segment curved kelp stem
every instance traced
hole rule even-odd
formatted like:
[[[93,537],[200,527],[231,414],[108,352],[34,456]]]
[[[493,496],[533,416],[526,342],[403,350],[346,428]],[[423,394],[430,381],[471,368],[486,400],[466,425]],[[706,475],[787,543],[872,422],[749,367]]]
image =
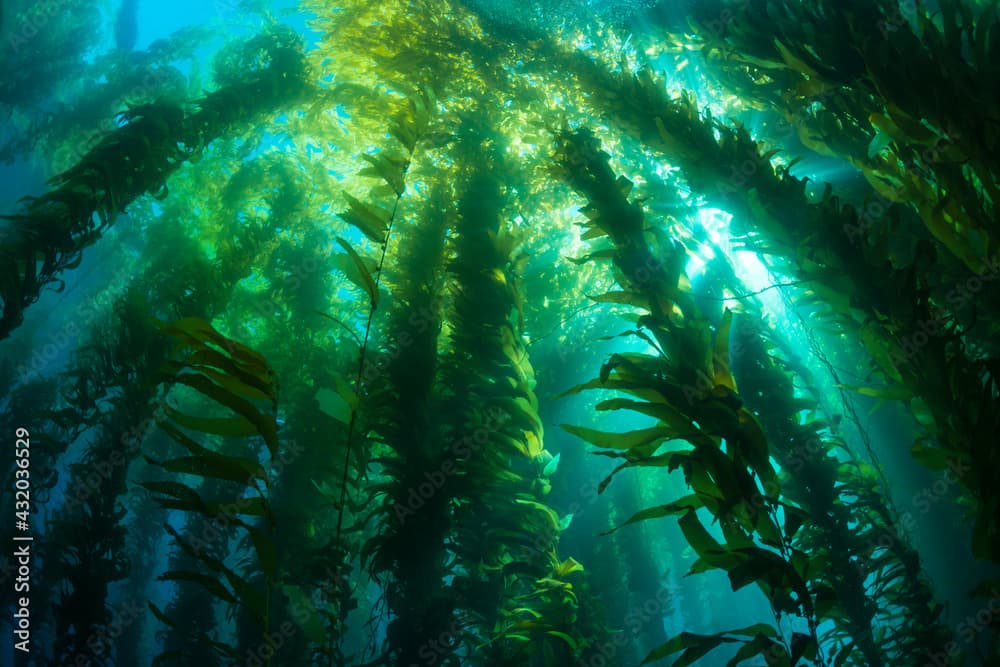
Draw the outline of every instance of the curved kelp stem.
[[[167,102],[156,102],[133,107],[119,114],[120,126],[81,158],[76,165],[51,179],[55,189],[38,197],[26,198],[20,212],[4,217],[8,224],[0,250],[0,340],[23,322],[23,310],[36,301],[44,288],[60,281],[58,275],[79,265],[82,255],[135,199],[147,193],[159,198],[167,197],[167,178],[183,164],[196,156],[217,138],[271,112],[299,96],[304,89],[304,61],[297,37],[285,31],[273,31],[250,40],[244,47],[246,79],[209,94],[196,103],[197,110],[186,114],[180,106]]]
[[[420,138],[427,129],[432,111],[432,101],[427,92],[418,92],[408,99],[407,107],[394,120],[388,131],[404,148],[404,155],[398,155],[385,151],[363,156],[370,166],[362,170],[361,174],[381,179],[394,195],[392,208],[387,210],[373,204],[365,203],[345,193],[350,208],[339,216],[363,233],[369,239],[381,245],[380,257],[373,267],[342,238],[336,240],[346,252],[334,258],[337,265],[351,281],[369,296],[369,305],[364,332],[360,339],[357,367],[352,387],[344,385],[337,389],[351,410],[346,421],[347,433],[340,483],[334,543],[334,549],[337,554],[342,553],[343,526],[352,458],[359,427],[359,412],[363,395],[368,347],[375,313],[378,306],[382,273],[392,229],[405,190],[406,176]]]

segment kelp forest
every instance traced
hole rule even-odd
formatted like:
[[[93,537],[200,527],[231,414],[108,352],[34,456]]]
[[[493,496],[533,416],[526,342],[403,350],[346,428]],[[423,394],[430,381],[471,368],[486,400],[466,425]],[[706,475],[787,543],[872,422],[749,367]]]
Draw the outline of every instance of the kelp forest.
[[[1000,650],[1000,6],[989,0],[211,0],[9,0],[0,5],[0,352],[1,665],[100,667],[632,667],[646,664],[713,667],[997,667]]]

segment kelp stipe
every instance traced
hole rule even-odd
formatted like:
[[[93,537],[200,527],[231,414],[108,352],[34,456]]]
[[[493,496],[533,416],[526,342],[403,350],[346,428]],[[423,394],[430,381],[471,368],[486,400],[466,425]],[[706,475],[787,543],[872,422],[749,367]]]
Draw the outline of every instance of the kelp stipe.
[[[513,254],[518,240],[504,222],[503,211],[509,200],[507,178],[514,177],[502,147],[488,130],[470,119],[460,145],[465,177],[458,202],[454,253],[448,269],[455,282],[454,302],[450,312],[450,353],[442,369],[453,418],[445,431],[454,448],[456,470],[449,487],[456,498],[455,533],[457,563],[455,584],[462,609],[470,616],[474,642],[471,662],[488,666],[521,665],[537,659],[555,665],[571,663],[581,652],[584,639],[577,630],[577,600],[571,578],[584,568],[572,558],[561,560],[557,552],[560,521],[558,514],[545,503],[542,481],[543,433],[534,386],[533,369],[522,341],[521,298],[517,283],[519,258]]]
[[[581,132],[559,136],[557,156],[559,172],[591,201],[586,208],[588,237],[610,236],[616,250],[610,257],[619,272],[624,299],[647,311],[632,334],[648,341],[658,355],[616,354],[602,369],[600,378],[572,390],[614,388],[644,400],[611,399],[603,409],[630,409],[657,418],[658,426],[622,434],[606,433],[569,425],[564,428],[626,460],[618,470],[631,466],[681,468],[694,493],[671,503],[639,512],[626,524],[679,513],[682,533],[700,557],[691,570],[721,569],[727,572],[734,590],[755,582],[771,603],[777,626],[762,625],[707,636],[681,633],[649,654],[644,663],[679,653],[689,661],[724,643],[743,643],[736,656],[743,659],[762,654],[781,664],[796,665],[802,660],[826,664],[817,634],[822,606],[812,580],[817,567],[795,541],[796,532],[809,520],[807,511],[783,499],[780,478],[769,462],[770,445],[758,420],[742,404],[729,365],[729,340],[732,315],[727,311],[714,333],[682,286],[687,282],[676,260],[679,253],[669,240],[652,243],[641,208],[627,200],[632,184],[624,178],[616,178],[590,135]],[[718,542],[705,529],[697,515],[697,509],[705,509],[718,520],[726,542]],[[786,613],[801,619],[807,630],[783,637],[780,620]],[[663,441],[687,440],[694,448],[657,453]]]

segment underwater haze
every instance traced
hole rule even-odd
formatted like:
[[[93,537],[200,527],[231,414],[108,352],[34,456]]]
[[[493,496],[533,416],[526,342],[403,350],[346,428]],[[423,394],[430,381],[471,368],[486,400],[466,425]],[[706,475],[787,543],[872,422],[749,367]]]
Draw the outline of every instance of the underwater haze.
[[[685,667],[1000,667],[1000,12],[987,0],[378,0],[7,0],[0,12],[0,667]]]

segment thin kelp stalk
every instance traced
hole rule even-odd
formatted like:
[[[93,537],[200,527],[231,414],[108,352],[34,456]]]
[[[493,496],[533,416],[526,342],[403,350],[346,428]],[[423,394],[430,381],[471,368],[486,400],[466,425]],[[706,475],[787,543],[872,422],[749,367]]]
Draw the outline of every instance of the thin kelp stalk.
[[[208,94],[197,102],[197,111],[187,114],[176,104],[160,101],[131,108],[118,115],[121,126],[83,156],[75,166],[51,179],[55,189],[38,197],[25,199],[22,211],[2,218],[10,225],[0,249],[0,340],[23,322],[23,310],[36,301],[44,288],[60,281],[58,275],[79,265],[84,249],[95,243],[134,200],[147,193],[161,199],[167,196],[167,179],[185,162],[197,157],[212,141],[269,113],[298,97],[304,88],[304,62],[297,36],[276,31],[253,38],[245,46],[246,70],[251,73],[246,80]],[[251,65],[265,61],[266,68]],[[260,50],[267,54],[261,61]]]
[[[823,616],[840,621],[831,636],[839,641],[838,659],[859,651],[865,664],[902,664],[932,660],[935,652],[952,640],[951,631],[938,620],[944,608],[935,601],[919,560],[877,486],[876,471],[868,464],[835,455],[838,448],[847,450],[842,443],[821,433],[826,423],[816,420],[801,423],[800,412],[814,408],[804,399],[795,397],[792,382],[769,351],[761,322],[744,314],[735,328],[733,372],[742,389],[747,405],[757,413],[772,444],[772,455],[782,467],[781,495],[809,513],[809,519],[795,535],[796,547],[830,564],[815,575],[813,585],[823,600]],[[893,628],[876,636],[876,628]]]
[[[625,333],[648,343],[657,354],[614,353],[596,379],[570,390],[609,389],[622,391],[643,400],[616,398],[598,404],[600,410],[632,410],[655,418],[658,425],[626,433],[610,433],[564,424],[566,430],[608,451],[605,455],[626,460],[600,486],[601,491],[617,472],[632,467],[682,468],[692,493],[676,501],[637,512],[626,524],[677,514],[684,537],[699,556],[691,573],[720,568],[727,573],[734,591],[754,582],[769,601],[777,622],[708,635],[681,633],[648,654],[644,664],[678,653],[689,662],[723,644],[742,644],[736,654],[741,660],[763,654],[771,664],[794,666],[803,658],[819,665],[827,665],[818,637],[818,600],[809,585],[810,555],[794,547],[793,535],[806,517],[801,509],[779,498],[779,478],[769,459],[770,446],[760,424],[743,405],[729,366],[730,311],[713,331],[686,288],[685,253],[660,231],[646,225],[642,208],[628,200],[633,184],[622,176],[617,178],[590,132],[561,133],[557,139],[556,172],[588,198],[585,238],[609,237],[615,247],[610,254],[621,290],[614,299],[648,311],[637,319],[639,328]],[[706,509],[719,524],[725,542],[718,542],[708,531],[697,514]],[[809,629],[782,639],[781,620],[789,614]],[[693,447],[657,453],[663,443],[685,439]],[[779,521],[779,506],[785,517],[784,527]]]
[[[362,257],[343,239],[336,239],[347,254],[337,256],[338,264],[348,278],[369,295],[369,307],[364,332],[360,342],[357,368],[352,388],[343,390],[344,398],[350,407],[339,493],[334,543],[335,553],[342,553],[343,523],[347,501],[348,483],[364,388],[368,347],[375,313],[378,305],[382,273],[392,230],[406,187],[406,177],[418,143],[428,127],[433,109],[429,94],[422,91],[411,96],[404,111],[394,118],[388,132],[403,146],[405,153],[401,156],[385,152],[362,156],[371,164],[360,173],[381,179],[395,195],[392,207],[389,211],[346,195],[350,209],[340,214],[343,219],[357,228],[371,240],[381,245],[380,258],[373,268],[369,268]],[[337,632],[337,645],[342,638]],[[334,653],[331,649],[330,659],[332,663]]]

